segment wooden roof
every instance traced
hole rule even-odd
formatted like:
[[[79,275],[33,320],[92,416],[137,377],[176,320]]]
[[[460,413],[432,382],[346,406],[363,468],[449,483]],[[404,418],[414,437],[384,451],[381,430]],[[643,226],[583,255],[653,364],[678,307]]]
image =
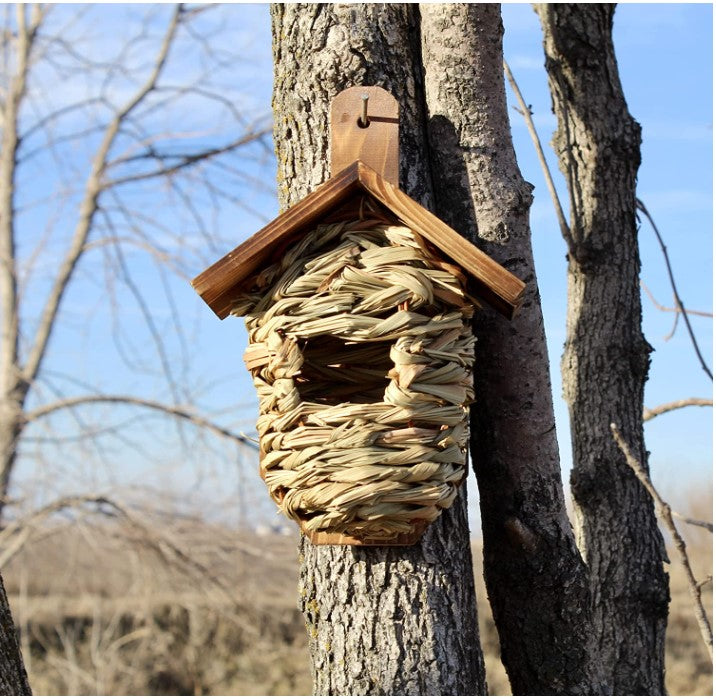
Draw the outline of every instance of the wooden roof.
[[[364,191],[386,207],[407,226],[441,250],[445,256],[467,272],[471,280],[472,291],[508,318],[512,318],[521,303],[525,284],[520,280],[371,168],[360,161],[356,161],[320,186],[316,190],[272,221],[246,241],[204,271],[192,281],[192,285],[219,318],[226,318],[243,282],[271,260],[278,246],[284,250],[286,244],[298,238],[358,194]]]

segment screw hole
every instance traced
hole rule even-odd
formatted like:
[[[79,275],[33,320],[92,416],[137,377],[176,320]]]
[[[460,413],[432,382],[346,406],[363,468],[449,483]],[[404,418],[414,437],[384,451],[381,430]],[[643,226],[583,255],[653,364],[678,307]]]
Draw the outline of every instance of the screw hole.
[[[364,128],[368,128],[370,125],[370,120],[368,119],[367,118],[365,123],[362,122],[362,118],[358,116],[357,123],[358,127],[364,129]]]

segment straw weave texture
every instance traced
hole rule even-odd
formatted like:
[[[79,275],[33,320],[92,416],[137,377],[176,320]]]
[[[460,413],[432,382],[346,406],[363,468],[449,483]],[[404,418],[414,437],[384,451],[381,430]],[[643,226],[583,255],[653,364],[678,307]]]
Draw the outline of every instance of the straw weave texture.
[[[386,541],[434,519],[452,503],[465,473],[468,407],[473,398],[472,370],[474,340],[470,320],[475,302],[464,292],[464,278],[459,268],[445,262],[407,227],[372,219],[320,225],[286,250],[277,262],[259,272],[248,292],[237,300],[231,314],[246,317],[250,343],[243,358],[254,379],[260,402],[259,432],[262,476],[279,508],[309,533],[322,531]]]

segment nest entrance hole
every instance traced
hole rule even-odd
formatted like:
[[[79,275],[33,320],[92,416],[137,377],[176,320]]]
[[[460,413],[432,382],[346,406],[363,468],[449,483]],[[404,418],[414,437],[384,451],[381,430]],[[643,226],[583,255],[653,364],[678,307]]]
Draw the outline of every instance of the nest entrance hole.
[[[303,401],[331,405],[336,405],[347,402],[354,403],[375,403],[383,401],[384,393],[390,381],[388,374],[393,365],[390,356],[390,351],[394,343],[392,341],[355,343],[331,336],[319,336],[305,341],[302,347],[303,363],[300,374],[295,379],[296,386]]]

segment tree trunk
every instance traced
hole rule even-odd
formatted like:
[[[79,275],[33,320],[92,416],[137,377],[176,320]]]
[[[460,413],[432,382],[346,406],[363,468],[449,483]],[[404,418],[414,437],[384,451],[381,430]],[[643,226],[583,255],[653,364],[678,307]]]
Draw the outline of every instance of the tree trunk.
[[[528,219],[532,187],[521,178],[512,146],[502,68],[502,26],[499,5],[489,4],[421,5],[423,48],[432,168],[438,214],[528,284],[524,305],[511,324],[486,310],[476,316],[476,403],[471,414],[472,450],[480,491],[484,545],[486,583],[501,643],[502,656],[515,694],[589,694],[606,692],[593,640],[587,572],[575,544],[564,504],[553,412],[545,335],[533,260]]]
[[[571,229],[569,240],[567,340],[562,362],[564,394],[570,410],[574,467],[571,480],[578,524],[578,541],[590,569],[597,636],[605,666],[613,673],[613,689],[616,694],[664,694],[664,639],[669,599],[668,577],[663,568],[664,548],[650,498],[627,465],[610,432],[610,423],[615,421],[640,463],[647,461],[642,422],[644,387],[648,371],[650,348],[642,334],[636,213],[636,175],[640,160],[640,127],[629,114],[621,87],[611,35],[614,6],[594,4],[548,4],[536,6],[544,31],[544,44],[553,108],[559,120],[554,145],[570,189]]]
[[[8,492],[10,476],[17,454],[17,443],[22,427],[23,406],[28,386],[22,379],[18,364],[19,350],[19,325],[14,221],[15,205],[14,177],[17,162],[19,107],[26,90],[26,79],[30,53],[38,23],[38,8],[33,8],[31,23],[27,25],[24,6],[17,9],[17,69],[4,96],[2,107],[2,128],[0,156],[0,417],[0,526]],[[0,692],[4,695],[27,695],[31,693],[3,581],[0,576]]]
[[[37,6],[30,11],[31,18],[28,24],[25,7],[18,7],[16,12],[17,30],[14,71],[9,75],[9,87],[2,100],[2,132],[0,138],[0,422],[0,526],[8,493],[11,474],[16,460],[18,439],[23,426],[23,407],[29,386],[22,375],[19,357],[20,324],[18,302],[15,214],[16,175],[18,152],[21,140],[19,126],[21,105],[26,93],[30,57],[40,20]]]
[[[300,601],[309,634],[315,693],[325,695],[444,695],[485,694],[484,669],[479,639],[464,486],[460,498],[428,529],[417,546],[401,548],[367,548],[311,545],[305,538],[301,542]],[[330,99],[347,86],[378,84],[391,92],[401,104],[401,188],[428,208],[433,204],[426,145],[417,7],[396,4],[316,5],[272,5],[275,75],[274,92],[275,138],[279,167],[279,197],[282,209],[295,203],[328,177],[329,134],[327,124]]]
[[[2,577],[0,575],[0,694],[4,696],[31,695],[31,691],[21,653]]]

